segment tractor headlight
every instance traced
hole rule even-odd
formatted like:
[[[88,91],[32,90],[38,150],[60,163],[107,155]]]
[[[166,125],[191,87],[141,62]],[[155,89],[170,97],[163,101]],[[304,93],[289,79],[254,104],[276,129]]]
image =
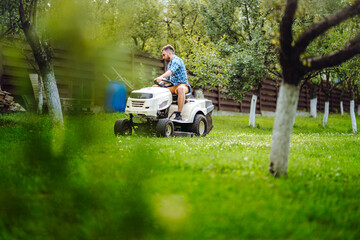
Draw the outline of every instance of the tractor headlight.
[[[167,101],[163,101],[165,102],[162,102],[159,106],[160,109],[164,108],[167,104]]]

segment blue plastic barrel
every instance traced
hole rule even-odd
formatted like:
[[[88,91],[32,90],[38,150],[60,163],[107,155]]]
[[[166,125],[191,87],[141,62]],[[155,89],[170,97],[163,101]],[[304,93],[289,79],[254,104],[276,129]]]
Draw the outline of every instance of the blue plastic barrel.
[[[106,88],[105,101],[105,105],[104,107],[106,112],[123,112],[125,111],[126,103],[126,88],[125,84],[119,81],[109,81]]]

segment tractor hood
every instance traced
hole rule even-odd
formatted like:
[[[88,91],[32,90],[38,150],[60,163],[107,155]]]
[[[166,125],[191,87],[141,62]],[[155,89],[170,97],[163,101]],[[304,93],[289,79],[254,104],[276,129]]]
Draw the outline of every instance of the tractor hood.
[[[155,87],[148,87],[137,90],[132,91],[127,101],[126,110],[125,108],[125,113],[129,114],[133,114],[134,116],[138,115],[150,117],[157,117],[159,112],[169,108],[172,102],[172,95],[169,89],[165,88]]]
[[[130,98],[137,99],[149,99],[156,98],[160,96],[166,96],[171,95],[170,90],[166,88],[154,87],[146,87],[148,88],[144,88],[137,90],[132,91],[130,95]]]

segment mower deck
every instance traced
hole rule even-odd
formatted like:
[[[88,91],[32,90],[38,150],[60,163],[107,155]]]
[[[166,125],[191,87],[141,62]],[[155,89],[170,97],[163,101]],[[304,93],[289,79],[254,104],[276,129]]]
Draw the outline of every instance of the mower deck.
[[[173,135],[176,137],[194,137],[195,135],[195,133],[191,132],[190,132],[174,131]]]

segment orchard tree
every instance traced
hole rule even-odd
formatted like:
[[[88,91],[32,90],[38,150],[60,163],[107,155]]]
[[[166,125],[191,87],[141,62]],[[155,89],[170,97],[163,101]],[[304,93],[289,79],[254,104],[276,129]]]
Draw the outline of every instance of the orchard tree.
[[[246,38],[241,29],[241,25],[239,24],[239,20],[236,14],[238,6],[240,5],[240,1],[238,0],[233,1],[229,0],[218,1],[214,0],[205,0],[201,7],[204,18],[204,23],[206,27],[207,33],[211,40],[214,42],[220,41],[224,37],[231,45],[236,44],[242,42]]]
[[[18,15],[20,22],[20,27],[24,33],[25,37],[31,48],[41,76],[44,86],[45,93],[47,100],[47,104],[50,115],[53,122],[57,122],[63,125],[63,118],[60,99],[55,77],[52,59],[53,54],[52,50],[47,41],[41,39],[37,30],[36,22],[37,22],[38,0],[29,0],[24,2],[24,0],[20,0],[18,1],[14,1],[18,6],[18,12],[14,12],[10,13]]]
[[[303,80],[303,85],[307,85],[309,90],[310,98],[310,116],[314,118],[317,118],[317,113],[318,91],[323,88],[322,87],[322,83],[323,84],[320,71],[316,71],[306,74]],[[328,45],[324,43],[325,37],[321,36],[316,39],[307,47],[307,51],[304,54],[304,56],[309,57],[316,55],[323,55],[328,54],[325,52],[331,52],[331,50],[328,50]],[[325,117],[326,113],[325,115],[324,113],[324,119]]]
[[[338,65],[350,59],[360,52],[360,34],[349,41],[348,44],[341,49],[323,56],[303,57],[303,55],[310,43],[330,29],[344,21],[357,15],[360,13],[360,0],[357,0],[338,11],[323,19],[310,25],[300,34],[295,38],[293,28],[296,12],[298,8],[298,0],[287,0],[280,25],[280,50],[279,59],[282,70],[283,81],[280,87],[279,96],[277,101],[276,114],[274,123],[269,168],[270,172],[275,176],[283,176],[287,175],[290,139],[298,101],[300,85],[301,80],[307,73]]]
[[[200,26],[201,26],[200,3],[202,1],[196,0],[169,0],[167,9],[167,13],[165,21],[171,19],[174,25],[177,25],[177,36],[192,36],[192,34],[198,34],[201,30]]]
[[[311,80],[306,84],[308,84],[310,91],[310,116],[314,118],[317,118],[317,93],[318,89],[321,85],[321,80],[317,81]]]
[[[330,103],[331,93],[340,83],[341,85],[341,80],[335,77],[335,74],[333,69],[325,69],[324,71],[319,73],[319,77],[321,80],[321,88],[325,96],[324,114],[322,126],[325,128],[326,126],[329,114],[329,107]]]
[[[322,83],[318,73],[317,72],[313,72],[304,76],[304,78],[301,84],[300,92],[304,86],[307,86],[308,88],[309,93],[310,97],[310,116],[314,118],[318,117],[317,116],[317,94],[318,90],[321,86]]]
[[[344,94],[346,91],[345,85],[345,81],[342,81],[340,85],[339,84],[338,89],[341,91],[340,96],[340,112],[341,116],[344,116],[344,111],[343,98]]]
[[[32,0],[5,0],[0,3],[3,14],[0,16],[2,24],[2,36],[5,38],[10,38],[22,33],[24,34],[25,38],[32,50],[41,78],[39,78],[39,86],[41,90],[42,81],[44,84],[45,93],[47,100],[48,109],[53,122],[57,122],[63,125],[63,119],[61,105],[54,72],[53,68],[52,59],[53,54],[51,48],[46,40],[40,36],[37,27],[38,14],[40,7],[43,11],[47,7],[44,1]]]
[[[191,84],[194,88],[201,88],[205,90],[209,90],[213,88],[217,88],[222,89],[228,84],[229,74],[231,71],[231,59],[226,57],[220,57],[219,46],[211,42],[205,42],[202,40],[200,40],[196,37],[189,37],[189,40],[187,52],[183,55],[185,64],[188,69],[189,73],[189,80]]]
[[[130,24],[130,33],[136,47],[136,49],[143,51],[150,50],[148,45],[151,40],[163,42],[161,38],[165,38],[163,29],[165,25],[162,21],[161,16],[163,8],[162,3],[156,0],[142,0],[134,2],[134,11],[133,20]]]
[[[323,35],[314,40],[308,47],[306,52],[303,56],[310,57],[316,55],[323,56],[332,53],[346,44],[348,40],[354,37],[354,28],[357,24],[353,20],[346,23],[342,23],[330,29],[326,35]],[[323,121],[323,127],[325,127],[327,123],[329,112],[329,104],[331,92],[341,83],[342,79],[336,78],[335,72],[334,68],[326,68],[318,72],[317,78],[313,78],[314,84],[315,88],[318,82],[321,89],[325,96],[325,101]],[[326,1],[326,4],[321,7],[326,10],[319,11],[324,14],[324,13],[328,14],[332,10],[340,7],[339,3],[329,2]],[[311,101],[315,100],[311,97]]]
[[[342,79],[344,83],[344,86],[350,94],[350,113],[352,125],[352,132],[355,133],[357,132],[357,128],[355,112],[355,104],[356,94],[359,88],[360,84],[360,57],[358,56],[357,56],[352,59],[342,64],[336,68],[337,74],[338,74],[338,78]]]
[[[208,35],[212,41],[216,42],[224,39],[231,45],[238,45],[245,41],[252,41],[258,33],[258,30],[263,27],[267,11],[260,11],[261,3],[263,1],[257,0],[224,0],[220,1],[214,0],[205,0],[201,6],[204,24]]]
[[[255,116],[257,100],[261,90],[262,83],[266,77],[265,56],[266,56],[265,49],[261,47],[265,46],[260,44],[258,51],[256,51],[256,46],[252,44],[256,41],[252,41],[245,45],[243,49],[237,51],[235,50],[231,58],[232,59],[231,64],[230,79],[226,86],[226,92],[228,96],[239,102],[243,101],[242,100],[250,90],[254,90],[253,91],[250,108],[249,125],[251,127],[255,127]]]
[[[193,39],[203,43],[208,43],[209,41],[208,37],[204,29],[202,22],[202,16],[200,13],[200,6],[201,0],[168,0],[163,15],[163,20],[165,24],[166,28],[164,39],[168,43],[172,44],[175,48],[177,52],[182,54],[184,58],[191,50],[191,45],[189,45]]]
[[[0,2],[1,13],[0,16],[0,40],[6,40],[11,41],[16,38],[17,38],[23,34],[22,28],[19,16],[19,7],[20,1],[15,1],[6,0]],[[28,59],[30,64],[35,72],[38,73],[38,77],[37,77],[39,89],[38,111],[41,115],[43,106],[42,101],[42,90],[43,86],[39,71],[37,66],[33,62]],[[37,9],[38,1],[34,1],[32,2],[26,3],[30,9]],[[32,21],[34,26],[38,25],[37,24],[37,11],[35,10],[32,14]],[[27,57],[26,52],[21,50],[22,54]],[[0,88],[1,90],[1,85]]]
[[[304,78],[304,83],[309,87],[310,93],[310,115],[315,118],[317,117],[317,93],[320,88],[325,94],[325,101],[323,121],[324,128],[326,125],[329,113],[329,104],[330,94],[337,84],[333,83],[334,78],[330,79],[330,73],[335,71],[331,68],[309,72]],[[328,16],[336,10],[342,7],[341,1],[333,0],[311,0],[306,2],[300,11],[298,18],[294,20],[294,32],[300,32],[309,27],[314,22],[318,22],[323,18]],[[329,54],[344,46],[349,38],[348,34],[344,34],[344,24],[339,24],[339,25],[329,30],[326,35],[322,35],[318,37],[307,46],[306,50],[303,54],[302,58],[309,58],[313,56],[321,56]]]
[[[64,21],[64,15],[67,20],[74,20],[76,25],[73,27],[83,35],[78,38],[81,39],[90,41],[97,47],[104,45],[122,44],[131,42],[133,36],[140,37],[133,33],[139,31],[133,27],[135,22],[139,24],[137,27],[147,27],[140,24],[149,24],[147,23],[143,23],[143,18],[137,20],[136,18],[143,9],[142,8],[138,9],[138,1],[134,2],[123,0],[113,0],[109,1],[103,0],[89,1],[85,0],[67,1],[67,5],[64,5],[64,1],[56,0],[60,6],[56,7],[61,9],[60,16],[58,16],[56,11],[51,13],[58,17],[59,25],[63,22],[65,24],[70,24],[70,22]],[[148,25],[153,27],[153,21]],[[151,15],[148,19],[154,19]],[[145,33],[149,29],[143,29]],[[153,5],[148,8],[153,9]],[[80,1],[80,4],[74,4]],[[69,14],[70,10],[74,11]],[[56,29],[57,32],[60,29]]]
[[[263,30],[266,18],[268,12],[261,9],[261,1],[257,0],[234,1],[226,0],[222,1],[206,0],[202,6],[202,12],[205,25],[209,36],[212,41],[223,43],[221,49],[222,54],[231,58],[231,70],[229,73],[229,79],[228,83],[223,90],[227,95],[236,101],[241,102],[246,93],[253,89],[250,111],[249,126],[255,127],[255,113],[257,100],[263,80],[266,78],[266,60],[271,53],[270,46],[265,38],[265,33]]]

